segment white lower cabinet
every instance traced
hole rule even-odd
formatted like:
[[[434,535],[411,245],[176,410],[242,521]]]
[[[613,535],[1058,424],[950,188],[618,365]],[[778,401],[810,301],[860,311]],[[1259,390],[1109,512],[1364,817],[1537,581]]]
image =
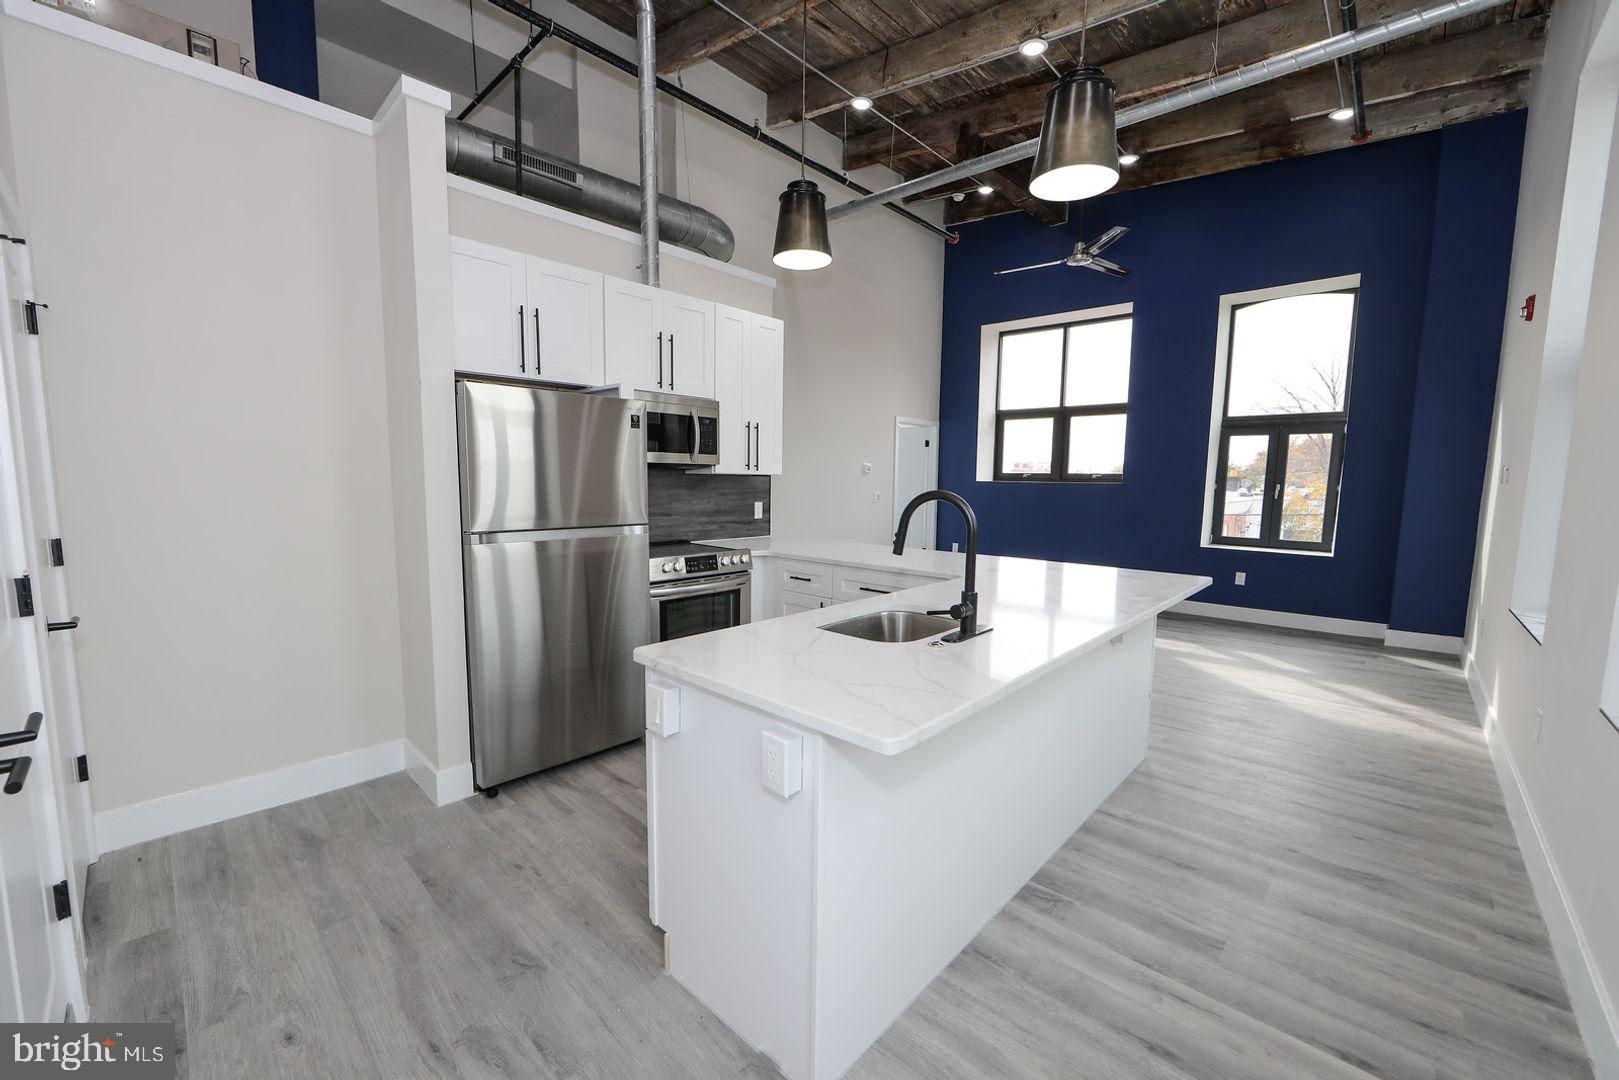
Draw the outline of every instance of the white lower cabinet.
[[[838,602],[854,601],[913,588],[939,580],[935,578],[880,571],[839,567],[834,571],[831,596]]]
[[[777,593],[774,610],[769,613],[771,618],[824,608],[832,604],[830,600],[806,594],[782,591]]]
[[[782,437],[784,357],[784,325],[779,319],[717,304],[715,320],[715,386],[721,414],[721,462],[715,472],[731,474],[779,475],[782,468]]]

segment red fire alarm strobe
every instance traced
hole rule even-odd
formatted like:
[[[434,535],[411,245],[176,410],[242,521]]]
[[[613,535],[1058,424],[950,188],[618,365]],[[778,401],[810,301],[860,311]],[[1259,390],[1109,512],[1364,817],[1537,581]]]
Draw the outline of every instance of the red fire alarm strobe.
[[[1522,319],[1526,321],[1532,321],[1535,312],[1536,294],[1531,294],[1520,308],[1519,314]]]

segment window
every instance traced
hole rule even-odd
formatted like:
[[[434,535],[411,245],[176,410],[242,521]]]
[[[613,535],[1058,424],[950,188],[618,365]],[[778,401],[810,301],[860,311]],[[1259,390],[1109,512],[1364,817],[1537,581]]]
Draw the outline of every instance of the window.
[[[994,479],[1019,481],[1118,482],[1123,480],[1132,319],[1126,316],[1004,331],[999,334],[994,429]]]
[[[1347,288],[1296,287],[1224,300],[1225,350],[1217,369],[1219,395],[1218,434],[1214,448],[1209,543],[1313,551],[1332,550],[1347,419],[1347,405],[1359,282]]]

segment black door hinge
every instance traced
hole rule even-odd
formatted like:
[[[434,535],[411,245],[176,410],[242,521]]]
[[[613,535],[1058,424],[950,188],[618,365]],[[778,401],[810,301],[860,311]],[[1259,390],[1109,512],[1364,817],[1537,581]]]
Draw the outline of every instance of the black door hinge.
[[[55,915],[58,921],[70,918],[72,914],[68,881],[64,880],[57,883],[52,887]]]
[[[65,559],[62,538],[53,538],[48,541],[48,547],[51,563],[52,565],[60,567],[65,565]]]
[[[87,755],[79,755],[76,759],[77,776],[80,783],[88,782],[89,778],[89,772]]]
[[[49,310],[49,304],[28,300],[24,302],[24,327],[26,334],[39,336],[38,310]]]
[[[31,581],[28,574],[14,579],[14,584],[17,603],[18,617],[32,617],[35,613],[32,594]]]

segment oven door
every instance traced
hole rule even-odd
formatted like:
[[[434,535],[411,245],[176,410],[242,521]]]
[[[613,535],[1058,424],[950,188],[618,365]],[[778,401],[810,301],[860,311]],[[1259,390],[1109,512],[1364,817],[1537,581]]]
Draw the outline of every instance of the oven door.
[[[650,590],[653,640],[665,641],[744,624],[750,621],[751,591],[751,572],[655,586]]]

